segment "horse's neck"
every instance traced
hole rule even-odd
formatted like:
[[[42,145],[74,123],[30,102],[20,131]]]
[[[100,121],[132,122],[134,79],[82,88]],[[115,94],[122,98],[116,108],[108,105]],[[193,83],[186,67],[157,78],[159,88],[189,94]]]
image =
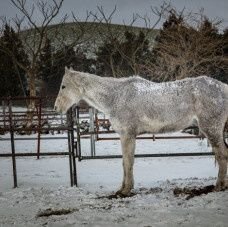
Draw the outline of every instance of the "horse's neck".
[[[109,114],[114,101],[115,95],[113,91],[115,86],[119,86],[117,85],[118,81],[111,79],[113,78],[102,78],[94,76],[95,77],[88,77],[88,86],[86,86],[85,90],[84,99],[88,104],[105,113],[105,114]]]

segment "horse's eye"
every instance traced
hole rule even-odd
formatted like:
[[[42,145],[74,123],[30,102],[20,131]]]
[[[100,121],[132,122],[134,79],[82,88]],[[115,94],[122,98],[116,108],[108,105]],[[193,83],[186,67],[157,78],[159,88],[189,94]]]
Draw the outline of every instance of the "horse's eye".
[[[66,87],[64,85],[60,88],[64,89]]]

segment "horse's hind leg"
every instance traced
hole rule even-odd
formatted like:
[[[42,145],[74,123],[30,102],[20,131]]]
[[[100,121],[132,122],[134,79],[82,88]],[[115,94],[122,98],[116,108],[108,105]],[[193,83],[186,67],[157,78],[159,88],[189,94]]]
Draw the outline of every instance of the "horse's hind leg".
[[[220,124],[221,125],[218,124],[213,127],[208,128],[208,121],[205,128],[203,124],[199,122],[200,128],[204,133],[207,137],[212,147],[212,151],[215,153],[215,157],[219,167],[218,176],[216,184],[216,190],[222,190],[228,187],[228,182],[226,178],[227,176],[227,172],[228,154],[228,150],[224,142],[223,137],[223,130],[224,126]]]
[[[212,146],[212,150],[215,154],[215,157],[219,167],[218,176],[216,184],[216,190],[220,191],[228,187],[227,174],[227,166],[228,154],[228,150],[225,145],[223,141],[223,139],[219,141],[219,144],[214,142],[212,142],[213,138],[210,138],[209,140]]]
[[[226,154],[223,152],[221,152],[222,148],[213,148],[213,152],[215,153],[216,161],[218,162],[219,168],[218,176],[216,184],[216,190],[220,191],[221,190],[228,188],[227,170],[227,154],[228,151],[224,151],[226,152]],[[223,149],[226,150],[227,148]]]

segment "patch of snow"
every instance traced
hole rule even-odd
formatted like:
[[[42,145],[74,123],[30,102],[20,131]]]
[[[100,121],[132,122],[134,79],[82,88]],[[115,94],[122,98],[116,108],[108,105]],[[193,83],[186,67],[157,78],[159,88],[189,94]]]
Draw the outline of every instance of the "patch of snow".
[[[227,213],[228,195],[227,191],[223,192],[212,193],[188,200],[183,197],[175,197],[171,190],[177,185],[186,186],[186,184],[192,186],[205,185],[214,181],[214,179],[205,179],[189,178],[184,180],[176,180],[160,182],[156,182],[156,187],[162,188],[162,191],[145,188],[137,188],[135,191],[137,195],[130,198],[109,200],[105,198],[99,198],[101,192],[92,193],[88,188],[78,188],[61,186],[56,188],[40,188],[34,187],[20,188],[1,193],[0,200],[0,222],[3,226],[7,225],[24,226],[91,226],[172,226],[226,226],[228,219]],[[73,211],[72,213],[60,216],[56,215],[45,217],[36,217],[39,213],[48,209],[57,210],[64,209]],[[108,195],[105,191],[102,195]]]

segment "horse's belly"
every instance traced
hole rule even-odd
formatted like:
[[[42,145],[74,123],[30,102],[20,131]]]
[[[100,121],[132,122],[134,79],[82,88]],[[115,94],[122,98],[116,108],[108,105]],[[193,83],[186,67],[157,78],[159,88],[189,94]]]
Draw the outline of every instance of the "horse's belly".
[[[158,133],[165,133],[178,131],[187,127],[190,126],[193,121],[194,117],[195,116],[186,116],[183,118],[175,119],[168,119],[165,121],[163,121],[158,119],[154,119],[144,118],[141,125],[139,130],[141,134],[143,132]]]

